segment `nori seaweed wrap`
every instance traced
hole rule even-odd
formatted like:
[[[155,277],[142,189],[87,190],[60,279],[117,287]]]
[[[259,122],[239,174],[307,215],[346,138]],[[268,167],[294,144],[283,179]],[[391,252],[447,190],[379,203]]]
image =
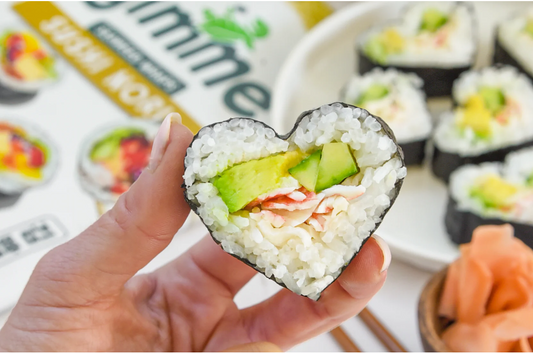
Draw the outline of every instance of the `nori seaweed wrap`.
[[[441,117],[434,134],[434,150],[432,164],[433,174],[447,182],[451,173],[460,166],[467,164],[476,164],[493,161],[502,161],[509,152],[533,145],[533,120],[530,116],[533,112],[533,87],[528,79],[514,68],[509,66],[488,67],[478,71],[470,71],[463,74],[454,84],[453,97],[457,105],[452,112],[447,112]]]
[[[473,11],[470,6],[464,3],[442,2],[431,2],[429,3],[418,3],[407,8],[400,22],[377,26],[363,35],[356,45],[356,53],[359,73],[363,74],[377,67],[384,69],[391,68],[415,74],[423,79],[425,92],[428,97],[447,96],[451,94],[453,82],[461,73],[468,70],[473,66],[476,51],[474,21]]]
[[[528,148],[508,154],[504,164],[497,162],[463,166],[452,174],[450,182],[450,191],[445,220],[445,225],[448,233],[453,241],[459,244],[469,242],[473,231],[478,225],[510,223],[514,228],[516,237],[525,242],[528,246],[533,247],[533,148]]]
[[[184,178],[185,196],[193,211],[198,214],[216,242],[227,252],[293,292],[318,301],[321,294],[342,272],[377,228],[399,193],[406,171],[401,148],[397,145],[394,135],[385,122],[362,109],[343,103],[333,103],[304,113],[298,118],[292,131],[282,137],[264,123],[252,119],[236,118],[204,127],[196,135],[187,151]]]

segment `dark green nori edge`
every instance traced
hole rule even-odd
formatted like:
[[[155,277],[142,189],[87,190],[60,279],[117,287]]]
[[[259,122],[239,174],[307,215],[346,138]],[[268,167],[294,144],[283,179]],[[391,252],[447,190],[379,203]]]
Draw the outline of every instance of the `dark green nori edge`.
[[[451,173],[462,165],[471,164],[478,164],[486,162],[502,162],[509,153],[527,147],[533,146],[533,139],[520,144],[514,145],[477,155],[462,157],[458,154],[441,151],[435,144],[434,147],[433,156],[431,164],[433,174],[448,184]]]
[[[405,143],[399,143],[399,144],[403,151],[404,155],[404,161],[406,166],[410,166],[419,165],[423,164],[425,157],[425,151],[427,139],[422,139],[424,140],[419,140],[411,142]]]
[[[320,300],[321,293],[337,280],[351,262],[357,255],[366,242],[376,231],[391,207],[392,207],[400,191],[404,179],[400,179],[396,183],[390,196],[391,200],[389,207],[385,210],[381,216],[381,220],[375,227],[366,239],[363,240],[360,248],[342,269],[338,277],[321,292],[316,300]],[[391,138],[397,147],[397,151],[391,158],[399,156],[403,166],[405,166],[404,155],[402,149],[398,144],[392,130],[390,128],[381,118],[373,115],[367,111],[369,115],[375,118],[381,125],[383,130],[387,136]],[[284,135],[279,135],[273,128],[261,121],[255,120],[258,123],[262,124],[265,128],[274,131],[275,137],[286,140],[294,133],[302,120],[316,110],[320,110],[320,106],[318,108],[307,111],[303,113],[299,116],[290,132]],[[273,281],[283,287],[288,289],[283,282],[276,281],[275,277],[268,277],[257,267],[249,261],[236,255],[227,253],[236,258],[265,276],[268,279]],[[204,126],[194,137],[189,146],[190,148],[199,135],[203,129],[214,127],[213,126],[237,119],[250,119],[252,118],[238,117]],[[191,209],[199,216],[201,215],[197,212],[198,206],[194,202],[187,197],[187,188],[185,183],[181,186],[184,190],[184,196]],[[341,102],[329,103],[328,105],[340,104],[344,107],[359,108],[359,107]],[[215,239],[208,227],[206,226],[213,240],[222,248],[219,241]],[[306,297],[308,296],[300,295]]]
[[[472,212],[458,210],[457,203],[450,194],[448,201],[446,213],[444,221],[448,234],[453,242],[457,244],[470,243],[474,229],[482,225],[494,225],[509,224],[513,226],[515,232],[515,236],[521,240],[530,247],[533,248],[533,226],[531,225],[494,218],[485,218]]]
[[[404,72],[414,73],[420,77],[424,82],[423,88],[427,97],[435,97],[450,96],[452,91],[453,83],[459,76],[462,73],[471,69],[474,64],[477,53],[477,46],[473,54],[469,65],[463,66],[458,66],[447,68],[425,67],[400,66],[388,65],[382,65],[370,59],[364,52],[359,41],[356,44],[356,55],[358,59],[358,70],[361,75],[377,67],[384,69],[391,68]],[[459,2],[466,6],[470,14],[474,30],[473,33],[473,41],[476,42],[476,33],[477,23],[473,7],[469,4],[464,2]],[[397,20],[389,22],[399,22]]]

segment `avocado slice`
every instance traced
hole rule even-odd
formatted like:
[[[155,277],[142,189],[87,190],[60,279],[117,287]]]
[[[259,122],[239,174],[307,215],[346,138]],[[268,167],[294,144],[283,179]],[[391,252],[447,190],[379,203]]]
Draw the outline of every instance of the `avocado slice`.
[[[525,28],[524,26],[524,31],[528,34],[533,37],[533,20],[528,20],[526,23]]]
[[[386,85],[378,84],[372,84],[369,88],[360,95],[356,103],[356,105],[362,105],[370,101],[381,99],[389,94],[389,90],[387,86]]]
[[[479,93],[482,97],[484,101],[486,108],[494,115],[498,113],[505,106],[506,100],[502,90],[496,87],[482,87],[479,91]]]
[[[218,190],[221,197],[227,206],[229,214],[242,209],[259,196],[267,193],[279,187],[282,177],[288,176],[288,170],[296,165],[303,159],[303,155],[297,151],[292,151],[256,160],[253,160],[235,165],[227,169],[216,178],[213,183]]]
[[[479,139],[489,138],[492,133],[490,124],[492,119],[490,111],[486,108],[484,100],[482,96],[477,94],[470,97],[464,105],[462,118],[459,122],[460,127],[465,128],[471,128]]]
[[[423,13],[420,27],[420,31],[428,31],[432,33],[436,32],[441,27],[448,22],[448,16],[442,12],[434,8],[430,8]]]
[[[480,199],[486,208],[501,208],[506,206],[509,204],[509,200],[518,190],[515,186],[507,182],[497,175],[491,175],[478,181],[478,184],[471,189],[471,197]]]
[[[315,188],[315,192],[319,192],[330,187],[338,184],[348,177],[353,175],[359,172],[357,165],[348,145],[345,143],[334,142],[323,145],[322,156],[318,168],[318,174]]]
[[[297,165],[294,167],[289,169],[289,173],[303,186],[308,190],[314,192],[317,180],[320,160],[321,160],[322,150],[317,150]]]
[[[91,160],[96,161],[105,160],[113,158],[119,150],[122,139],[138,134],[140,135],[144,135],[143,130],[135,128],[121,128],[114,131],[102,139],[97,142],[93,147],[90,153]]]
[[[366,43],[364,47],[364,51],[368,57],[380,64],[385,64],[388,55],[401,53],[404,47],[404,40],[401,34],[396,29],[392,28],[387,28],[384,32],[380,34],[370,38]]]

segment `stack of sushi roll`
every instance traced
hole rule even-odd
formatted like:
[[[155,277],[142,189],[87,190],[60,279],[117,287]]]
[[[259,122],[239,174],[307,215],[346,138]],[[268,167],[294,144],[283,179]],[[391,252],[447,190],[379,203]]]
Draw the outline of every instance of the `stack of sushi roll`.
[[[35,35],[27,31],[21,31],[8,29],[0,33],[0,103],[9,104],[16,104],[25,102],[33,98],[37,93],[40,88],[54,82],[58,76],[56,65],[56,60],[51,53]]]
[[[436,128],[434,136],[434,152],[432,164],[432,168],[435,175],[447,182],[452,171],[465,164],[477,164],[490,161],[502,161],[509,152],[533,145],[533,87],[525,75],[519,73],[515,68],[507,66],[485,68],[479,71],[471,71],[463,74],[455,83],[453,89],[453,98],[458,106],[451,112],[444,114]]]
[[[460,168],[452,174],[450,182],[450,194],[445,221],[446,229],[455,243],[464,243],[469,241],[474,227],[485,224],[498,224],[509,223],[513,225],[516,236],[533,248],[533,148],[529,147],[509,154],[503,163],[496,162],[477,165],[467,165]]]
[[[42,130],[34,125],[21,120],[1,118],[0,121],[0,204],[3,206],[8,206],[14,203],[22,194],[22,193],[30,188],[41,185],[47,182],[52,178],[58,163],[58,153],[52,142]]]
[[[388,68],[393,67],[399,70],[415,73],[422,78],[425,84],[424,89],[428,97],[441,96],[449,96],[451,92],[453,81],[463,72],[470,69],[474,63],[476,48],[474,32],[474,20],[470,8],[465,3],[443,2],[430,2],[428,3],[417,3],[406,10],[401,23],[382,25],[373,28],[362,36],[357,45],[357,52],[360,74],[365,73],[376,67]]]
[[[158,126],[152,122],[136,121],[130,121],[106,126],[91,134],[84,143],[81,151],[79,169],[81,183],[83,188],[95,198],[101,213],[105,211],[115,203],[119,196],[125,192],[137,179],[148,164],[153,141],[157,132]]]
[[[224,250],[295,293],[318,300],[323,290],[337,278],[380,224],[399,193],[406,171],[401,150],[387,124],[363,109],[343,103],[333,103],[302,114],[289,134],[279,137],[271,127],[253,119],[237,118],[207,126],[200,130],[187,150],[184,177],[186,199],[208,228],[213,238]]]
[[[397,140],[403,151],[406,165],[420,165],[424,161],[426,140],[431,136],[432,125],[431,118],[425,102],[425,96],[422,90],[423,83],[421,79],[414,74],[403,73],[393,69],[384,70],[376,68],[364,75],[353,77],[344,90],[341,100],[361,107],[384,119],[394,132]]]
[[[533,7],[530,7],[527,11],[504,22],[498,26],[495,39],[494,62],[504,64],[515,66],[522,72],[528,75],[530,79],[533,79],[533,64],[531,60],[533,53]]]

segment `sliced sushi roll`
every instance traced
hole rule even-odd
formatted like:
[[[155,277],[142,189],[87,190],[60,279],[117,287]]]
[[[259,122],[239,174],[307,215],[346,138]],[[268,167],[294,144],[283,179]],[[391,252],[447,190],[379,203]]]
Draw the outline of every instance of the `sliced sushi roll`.
[[[253,119],[237,118],[207,126],[200,130],[187,150],[184,175],[185,195],[193,211],[199,215],[214,239],[224,250],[293,292],[317,301],[321,294],[342,272],[377,228],[396,199],[406,173],[403,157],[392,132],[383,120],[370,114],[366,110],[342,103],[333,103],[302,114],[289,134],[279,137],[271,127]]]
[[[425,96],[421,88],[423,84],[422,80],[414,74],[403,73],[393,69],[384,70],[376,68],[362,76],[354,76],[344,90],[341,100],[358,106],[372,112],[383,119],[394,132],[396,138],[403,151],[406,165],[418,165],[423,163],[424,159],[426,142],[431,134],[432,126],[431,117],[425,103]]]
[[[35,35],[29,32],[9,29],[0,33],[0,103],[11,104],[16,104],[25,102],[34,97],[39,89],[56,81],[58,75],[56,59],[52,54]]]
[[[497,28],[495,39],[494,62],[513,66],[533,79],[533,65],[531,62],[531,54],[533,51],[533,7],[530,7],[524,12],[500,24]]]
[[[418,3],[407,8],[402,20],[395,23],[380,25],[370,30],[361,37],[356,46],[356,50],[358,59],[359,73],[363,74],[377,67],[387,68],[392,67],[402,71],[415,73],[424,80],[424,91],[428,97],[441,96],[450,96],[453,82],[462,72],[470,69],[474,63],[476,50],[474,18],[470,7],[464,3],[446,2],[428,2]]]
[[[480,225],[511,223],[515,229],[516,236],[533,248],[533,147],[510,153],[503,163],[497,162],[463,166],[452,174],[450,182],[450,194],[445,221],[446,228],[453,241],[457,243],[469,242],[473,229]]]
[[[445,113],[436,128],[434,136],[434,153],[432,163],[432,168],[435,175],[447,182],[452,171],[465,164],[477,164],[490,161],[502,161],[509,152],[533,145],[533,87],[525,75],[521,74],[514,68],[506,66],[484,68],[480,71],[471,71],[463,74],[456,82],[453,89],[453,97],[457,104],[453,112]]]
[[[30,188],[44,184],[52,178],[57,168],[58,162],[58,155],[57,150],[52,142],[42,130],[33,124],[21,120],[0,118],[0,199],[10,199],[14,201],[25,191]]]
[[[124,193],[138,178],[148,164],[154,137],[157,132],[158,126],[150,122],[132,121],[107,126],[91,134],[84,143],[81,151],[79,169],[81,183],[83,188],[88,192],[99,202],[104,203],[104,207],[113,205],[120,195]]]

